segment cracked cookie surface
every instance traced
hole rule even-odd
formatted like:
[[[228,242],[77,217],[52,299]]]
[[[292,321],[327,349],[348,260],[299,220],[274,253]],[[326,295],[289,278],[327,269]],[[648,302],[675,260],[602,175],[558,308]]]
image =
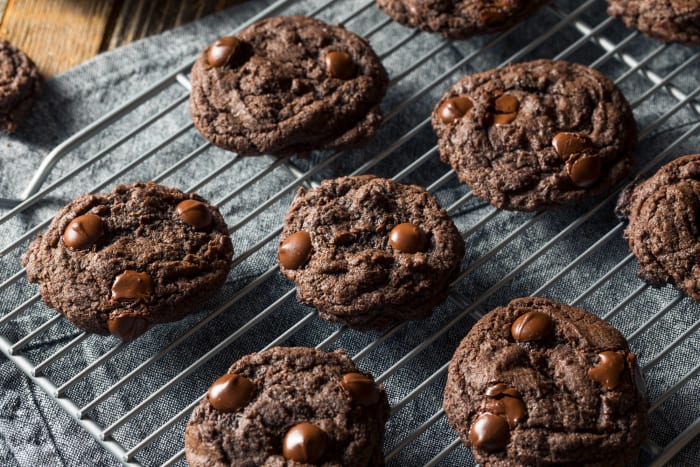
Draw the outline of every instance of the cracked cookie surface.
[[[23,258],[29,281],[39,284],[41,295],[46,304],[63,313],[69,321],[85,331],[104,335],[111,334],[124,340],[133,340],[154,324],[178,320],[191,312],[225,282],[231,263],[233,248],[224,219],[216,208],[199,196],[151,182],[141,182],[116,186],[110,194],[82,194],[59,211],[46,231],[31,243]]]
[[[507,306],[495,308],[476,323],[458,347],[450,363],[444,398],[444,408],[450,423],[465,444],[471,446],[476,462],[482,465],[501,466],[532,465],[558,465],[621,466],[635,458],[648,430],[647,405],[635,358],[622,335],[609,324],[586,311],[543,298],[528,297],[512,300]]]
[[[543,59],[513,65],[467,76],[454,85],[439,101],[432,114],[432,125],[438,136],[441,160],[450,164],[456,172],[460,180],[468,184],[476,195],[502,209],[531,211],[572,204],[584,198],[608,191],[627,174],[632,163],[632,153],[637,141],[636,124],[629,104],[614,83],[597,71],[579,64]]]
[[[330,25],[316,19],[301,16],[267,18],[250,26],[235,36],[220,39],[204,50],[192,68],[190,110],[194,124],[203,136],[217,146],[245,155],[271,154],[276,155],[303,154],[316,149],[345,149],[360,144],[374,135],[381,121],[380,103],[389,82],[386,71],[367,41],[339,26]]]
[[[608,0],[608,13],[612,16],[622,19],[626,26],[638,29],[645,34],[665,42],[679,42],[688,45],[695,45],[700,44],[700,2],[685,0]]]

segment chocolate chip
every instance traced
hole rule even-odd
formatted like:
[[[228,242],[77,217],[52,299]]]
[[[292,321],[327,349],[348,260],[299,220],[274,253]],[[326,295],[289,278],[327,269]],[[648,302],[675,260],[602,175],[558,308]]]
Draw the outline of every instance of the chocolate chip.
[[[439,117],[443,123],[450,123],[464,116],[473,106],[472,100],[465,96],[456,96],[458,97],[450,98],[441,104],[438,110]]]
[[[88,213],[77,217],[71,221],[64,231],[63,237],[65,245],[70,249],[79,250],[87,249],[96,244],[103,234],[103,224],[100,217],[92,213]]]
[[[502,95],[495,100],[495,105],[496,113],[493,120],[495,124],[500,125],[510,123],[515,120],[519,106],[519,102],[515,97],[508,95]]]
[[[112,293],[111,300],[128,300],[133,299],[140,300],[144,300],[152,295],[153,291],[153,284],[152,280],[148,274],[131,270],[128,270],[116,277],[111,289]]]
[[[511,327],[511,334],[516,341],[535,341],[540,340],[550,335],[553,329],[553,322],[550,316],[541,312],[532,311],[522,315],[515,320]]]
[[[327,439],[324,431],[312,424],[304,422],[293,426],[287,433],[284,438],[282,448],[284,457],[289,460],[307,463],[316,463],[322,456],[325,450]]]
[[[346,80],[353,78],[356,72],[356,66],[351,56],[347,53],[334,51],[326,54],[323,60],[327,71],[329,75],[335,78]]]
[[[210,45],[207,54],[207,61],[211,67],[216,67],[221,66],[229,62],[235,55],[240,46],[240,41],[236,38],[231,36],[227,36],[219,39]]]
[[[598,365],[588,371],[588,376],[592,379],[600,384],[608,390],[613,389],[619,384],[625,366],[624,359],[620,353],[612,351],[605,351],[598,354],[600,361]]]
[[[411,223],[400,223],[391,230],[389,238],[390,244],[395,250],[406,253],[415,253],[423,250],[426,246],[427,240],[425,235],[419,227]]]
[[[109,318],[107,324],[110,334],[124,341],[131,341],[144,333],[148,328],[148,321],[141,316],[129,314],[123,314],[113,318]]]
[[[340,384],[341,388],[347,393],[349,394],[354,401],[363,406],[370,406],[376,404],[380,398],[380,394],[378,389],[375,384],[371,379],[360,373],[349,373],[344,375]]]
[[[493,385],[489,386],[486,391],[486,395],[489,397],[497,397],[503,395],[507,395],[513,397],[520,397],[520,393],[514,388],[508,386],[502,383],[500,383]]]
[[[526,407],[521,397],[519,392],[515,389],[504,384],[500,383],[489,387],[486,391],[486,395],[491,398],[486,404],[486,409],[491,412],[505,417],[510,428],[514,428],[516,424],[524,418],[526,413]]]
[[[566,160],[573,154],[586,152],[592,150],[592,142],[587,136],[571,132],[560,132],[555,135],[552,141],[552,144],[556,152]]]
[[[495,452],[504,450],[508,444],[510,435],[509,427],[507,421],[502,417],[488,412],[481,415],[475,420],[470,429],[469,436],[470,440],[475,447],[491,452]]]
[[[176,208],[176,212],[183,222],[194,227],[199,230],[208,231],[210,230],[213,224],[213,218],[210,210],[205,204],[199,201],[191,199],[187,199],[179,203]]]
[[[288,269],[296,269],[305,264],[309,259],[312,249],[311,238],[308,232],[302,230],[287,237],[282,243],[279,248],[278,255],[278,259],[281,266]]]
[[[580,157],[573,157],[568,160],[566,164],[567,173],[574,184],[578,187],[585,188],[592,185],[601,177],[603,164],[601,158],[596,156],[585,156],[581,155]]]
[[[226,374],[218,378],[210,387],[207,394],[209,400],[213,407],[224,412],[234,412],[248,404],[255,388],[253,382],[246,378],[235,374]]]

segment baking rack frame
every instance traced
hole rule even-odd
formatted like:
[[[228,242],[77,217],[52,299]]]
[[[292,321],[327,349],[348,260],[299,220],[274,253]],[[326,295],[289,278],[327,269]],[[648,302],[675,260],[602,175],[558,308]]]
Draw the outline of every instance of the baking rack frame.
[[[137,458],[144,448],[188,415],[204,394],[170,417],[156,430],[133,446],[123,446],[111,437],[115,431],[131,421],[142,409],[174,384],[185,378],[294,296],[295,289],[291,288],[247,323],[185,368],[171,381],[151,394],[109,426],[103,427],[86,416],[92,409],[122,389],[124,385],[185,340],[189,336],[278,272],[272,267],[242,287],[231,300],[203,319],[193,328],[142,362],[116,383],[86,405],[79,406],[66,395],[67,391],[89,373],[129,345],[119,342],[60,386],[43,374],[46,368],[67,355],[90,335],[82,333],[41,361],[32,361],[21,352],[27,344],[64,318],[58,313],[15,342],[0,334],[0,351],[124,465],[143,465]],[[581,36],[553,58],[565,58],[586,44],[595,43],[604,53],[589,66],[594,68],[612,59],[628,67],[625,73],[615,79],[619,83],[634,75],[645,77],[650,87],[632,103],[633,108],[657,93],[666,93],[677,102],[640,132],[640,141],[662,125],[680,109],[689,108],[700,114],[700,104],[696,101],[700,88],[688,93],[673,85],[672,80],[690,68],[700,56],[700,51],[661,77],[646,65],[671,47],[661,43],[640,60],[630,55],[624,49],[640,35],[634,31],[620,41],[609,40],[604,33],[614,20],[609,18],[592,27],[581,19],[582,13],[601,4],[603,0],[587,0],[571,11],[562,10],[555,2],[545,7],[558,21],[555,26],[511,55],[501,66],[521,59],[564,28],[573,26]],[[131,137],[142,132],[188,100],[188,92],[51,184],[43,187],[56,165],[82,143],[99,135],[106,128],[176,83],[189,92],[188,63],[57,146],[43,161],[19,199],[0,198],[0,225],[31,209],[53,191],[108,155]],[[461,311],[430,337],[405,354],[376,379],[380,382],[385,381],[464,318],[479,318],[482,314],[481,305],[562,239],[595,215],[617,195],[618,189],[540,246],[537,250],[471,301],[454,288],[448,300]],[[278,168],[285,168],[295,174],[296,179],[231,227],[232,233],[254,219],[275,202],[301,185],[316,186],[321,172],[342,154],[335,153],[308,169],[300,169],[288,158],[274,160],[268,167],[216,202],[223,205]],[[464,66],[500,42],[514,29],[493,36],[481,49],[465,56],[444,73],[432,80],[387,114],[385,120],[391,120],[437,86],[448,84]],[[700,434],[700,416],[663,447],[648,441],[643,448],[653,459],[651,466],[664,465]],[[623,223],[618,223],[531,294],[541,295],[604,246],[609,240],[622,235]],[[492,248],[468,265],[452,285],[456,285],[483,265],[542,218],[545,213],[537,213],[506,235]],[[189,123],[133,160],[131,164],[101,182],[93,191],[104,189],[184,133],[193,130]],[[430,124],[428,117],[401,136],[389,147],[356,169],[353,174],[366,173]],[[445,416],[441,408],[396,443],[386,455],[387,463]],[[643,365],[643,372],[655,366],[700,329],[699,319]],[[446,373],[447,362],[401,399],[392,403],[392,415],[405,406]],[[578,295],[570,304],[578,305],[635,259],[630,254]],[[639,171],[647,172],[672,155],[674,148],[698,133],[700,123],[696,122]],[[652,413],[700,373],[699,363],[650,404]],[[675,306],[688,299],[679,294],[627,337],[630,342],[653,325]],[[390,80],[393,86],[451,44],[447,39],[443,41]],[[262,18],[284,13],[297,0],[279,0],[241,25],[236,32]],[[359,362],[408,324],[398,324],[388,329],[352,358]],[[39,294],[35,294],[11,310],[1,310],[0,327],[40,302]],[[51,218],[31,228],[0,251],[0,258],[28,242],[37,232],[47,227]],[[603,317],[610,320],[650,287],[642,282]],[[234,268],[268,243],[277,239],[281,230],[280,226],[234,259]],[[210,146],[204,143],[154,179],[162,180],[193,160]],[[437,155],[436,146],[395,174],[394,179],[400,180]],[[263,348],[281,344],[317,315],[311,312]],[[408,30],[407,34],[379,56],[385,58],[425,33]],[[437,465],[462,445],[456,437],[425,465]],[[238,159],[236,155],[231,160],[191,186],[188,191],[196,190],[235,164]],[[475,233],[500,213],[494,209],[462,233],[465,238]],[[341,326],[318,344],[317,348],[327,348],[351,330]],[[369,0],[345,16],[341,24],[346,24],[373,7],[375,1]],[[24,278],[24,270],[20,268],[0,285],[0,293]],[[446,208],[452,215],[473,197],[470,191]],[[434,192],[455,175],[449,170],[426,188]],[[307,15],[317,16],[338,4],[338,0],[327,0]],[[392,21],[387,17],[362,34],[369,39]],[[183,460],[183,450],[178,450],[163,465],[173,465]]]

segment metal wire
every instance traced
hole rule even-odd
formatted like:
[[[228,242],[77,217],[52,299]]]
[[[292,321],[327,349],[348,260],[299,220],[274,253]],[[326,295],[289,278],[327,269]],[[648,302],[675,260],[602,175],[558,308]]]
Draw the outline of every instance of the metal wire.
[[[136,465],[145,449],[179,425],[204,395],[197,397],[173,414],[163,414],[158,427],[132,446],[123,446],[112,438],[120,428],[130,425],[144,410],[292,300],[296,289],[280,290],[280,295],[232,333],[180,370],[166,382],[105,427],[88,418],[90,412],[114,396],[128,390],[128,384],[183,345],[187,340],[277,274],[277,267],[271,267],[245,284],[226,302],[79,407],[67,396],[72,388],[130,347],[118,342],[58,385],[43,373],[91,337],[82,332],[35,364],[20,352],[63,318],[56,312],[14,342],[0,334],[0,350],[71,415],[124,465]],[[613,61],[626,67],[615,83],[642,77],[650,86],[631,103],[634,108],[663,93],[676,101],[640,132],[640,139],[646,139],[684,108],[700,109],[696,101],[700,88],[686,94],[674,83],[698,61],[698,52],[662,76],[650,67],[654,60],[667,52],[669,45],[660,45],[638,60],[625,50],[642,36],[633,31],[615,43],[604,34],[616,23],[610,17],[591,27],[582,17],[605,4],[600,0],[589,0],[568,11],[556,3],[545,8],[556,21],[547,31],[502,60],[498,67],[523,59],[564,29],[575,29],[581,35],[554,58],[565,59],[594,43],[602,53],[590,65],[598,68]],[[467,298],[461,291],[467,278],[477,275],[486,265],[508,251],[534,226],[545,221],[547,213],[534,214],[515,226],[469,264],[452,283],[453,290],[448,300],[455,311],[442,325],[388,366],[376,379],[389,385],[392,378],[451,330],[483,315],[483,306],[513,280],[596,215],[616,197],[620,188],[556,233],[476,296]],[[41,165],[32,183],[19,200],[0,200],[0,206],[12,207],[0,219],[1,225],[30,210],[61,186],[67,184],[135,136],[146,131],[187,101],[186,93],[43,189],[38,189],[56,164],[82,142],[100,136],[100,132],[144,103],[158,100],[162,92],[174,84],[189,89],[186,65],[177,70],[129,102],[58,146]],[[305,171],[297,169],[289,158],[272,158],[266,166],[214,202],[221,206],[233,201],[279,169],[290,169],[297,177],[250,211],[243,214],[229,229],[233,234],[255,220],[302,185],[315,185],[321,172],[339,160],[343,153],[335,152]],[[385,122],[390,122],[434,90],[446,88],[451,78],[505,42],[519,26],[493,37],[480,48],[469,53],[386,113]],[[532,292],[533,296],[549,293],[567,275],[585,266],[586,261],[619,236],[625,226],[618,222]],[[429,117],[404,130],[385,148],[354,170],[353,174],[368,173],[411,142],[429,125]],[[129,164],[92,187],[93,193],[104,189],[193,129],[189,122],[134,158]],[[664,446],[647,445],[654,458],[652,465],[663,465],[700,434],[700,418]],[[402,436],[389,440],[388,463],[444,418],[444,411],[440,408]],[[402,398],[392,401],[391,416],[405,410],[446,374],[448,363],[443,361],[436,370],[420,379]],[[568,302],[579,305],[624,272],[635,258],[630,253]],[[390,342],[411,323],[392,325],[357,351],[352,357],[358,364]],[[451,46],[451,41],[443,40],[391,77],[391,86],[401,86],[403,80]],[[700,329],[699,321],[689,326],[641,367],[647,374]],[[627,336],[632,345],[685,299],[679,293]],[[318,316],[314,310],[304,314],[285,331],[261,345],[261,349],[281,345],[300,333]],[[639,170],[645,174],[670,156],[675,148],[697,133],[700,123],[693,122],[687,130]],[[277,238],[282,228],[276,226],[235,257],[233,267],[238,267]],[[153,178],[159,182],[182,170],[212,146],[204,142]],[[439,155],[434,145],[393,175],[396,180],[406,179]],[[652,413],[700,373],[700,364],[679,379],[651,403]],[[640,284],[608,310],[603,319],[611,320],[623,312],[627,306],[650,289],[647,284]],[[188,187],[189,192],[200,189],[242,161],[235,155]],[[461,233],[466,240],[505,214],[489,207],[481,217]],[[10,254],[52,221],[45,219],[8,243],[0,252],[0,257]],[[410,30],[379,55],[383,60],[409,47],[424,33]],[[0,317],[1,327],[38,304],[40,297],[37,293]],[[328,349],[355,331],[342,325],[317,343],[317,348]],[[373,10],[374,0],[346,13],[339,23],[346,26]],[[448,442],[426,465],[437,465],[462,445],[457,437]],[[264,16],[280,14],[296,1],[278,1],[244,24],[242,28]],[[476,200],[470,191],[464,192],[446,208],[452,216]],[[426,188],[435,194],[456,177],[454,171],[448,169]],[[337,8],[343,11],[343,2],[329,0],[308,13],[316,17]],[[393,23],[382,15],[363,35],[373,37]],[[0,285],[0,292],[5,292],[25,277],[21,267]],[[169,458],[163,465],[173,465],[182,460],[183,450],[162,453]]]

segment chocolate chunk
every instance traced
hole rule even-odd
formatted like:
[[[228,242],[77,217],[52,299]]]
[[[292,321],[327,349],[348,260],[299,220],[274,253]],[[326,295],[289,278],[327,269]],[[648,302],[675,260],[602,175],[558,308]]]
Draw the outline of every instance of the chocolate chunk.
[[[131,270],[128,270],[117,276],[112,286],[112,291],[111,300],[129,300],[134,299],[144,301],[153,294],[153,283],[151,278],[148,274]]]
[[[311,237],[309,233],[302,230],[291,235],[286,238],[279,247],[278,258],[280,265],[285,268],[292,269],[297,269],[306,263],[310,256],[312,249]]]
[[[229,373],[220,377],[210,386],[207,395],[212,405],[218,410],[226,412],[234,412],[245,406],[250,400],[255,388],[253,382],[246,378],[233,373]]]
[[[501,383],[496,385],[490,386],[486,391],[486,395],[493,398],[486,403],[486,408],[488,411],[505,417],[510,428],[514,428],[517,423],[524,419],[526,412],[526,407],[518,391]]]
[[[553,321],[547,314],[535,311],[531,311],[522,315],[515,320],[511,327],[511,334],[516,341],[524,342],[541,340],[550,335],[553,329]]]
[[[598,365],[588,371],[589,377],[603,386],[607,389],[613,389],[618,386],[625,367],[624,357],[619,352],[609,351],[605,351],[598,354],[600,361]]]
[[[227,36],[219,39],[210,45],[207,54],[207,61],[210,66],[214,67],[218,67],[229,63],[236,54],[240,47],[240,41],[235,37]]]
[[[581,156],[579,157],[573,157],[567,161],[566,165],[567,173],[574,184],[579,187],[586,188],[596,183],[601,178],[603,165],[601,158],[596,156]]]
[[[490,452],[503,451],[509,443],[510,431],[507,421],[501,416],[490,413],[484,413],[479,416],[472,425],[469,432],[469,437],[473,445],[478,448]]]
[[[495,105],[496,113],[493,120],[495,124],[499,125],[508,124],[514,121],[517,116],[519,105],[518,100],[512,96],[508,95],[499,96],[495,101]]]
[[[290,460],[307,463],[315,463],[323,456],[326,446],[326,435],[321,429],[310,423],[301,423],[292,427],[285,436],[283,442],[283,453],[284,457]]]
[[[560,132],[555,135],[552,141],[552,144],[556,151],[564,160],[568,160],[570,155],[580,153],[592,151],[592,144],[590,139],[586,136],[578,133],[570,132]]]
[[[324,57],[324,64],[329,75],[335,78],[346,80],[351,79],[355,76],[356,70],[355,64],[352,58],[348,53],[340,51],[341,52],[336,51],[330,52]]]
[[[147,320],[141,316],[130,314],[123,314],[113,318],[109,318],[107,322],[108,329],[110,334],[126,342],[133,340],[144,333],[148,328],[149,324]]]
[[[185,223],[194,227],[199,230],[206,231],[210,231],[213,225],[213,218],[210,210],[205,204],[199,201],[191,199],[187,199],[179,203],[176,208],[176,212]]]
[[[65,245],[70,249],[79,250],[84,250],[90,248],[98,242],[103,234],[103,223],[100,217],[92,213],[88,213],[77,217],[69,223],[64,232],[63,237]]]
[[[472,100],[465,96],[458,96],[453,98],[448,99],[440,105],[437,112],[441,120],[445,123],[450,123],[464,116],[473,106]]]
[[[499,383],[488,387],[486,391],[486,395],[490,397],[497,397],[501,395],[508,395],[512,397],[520,397],[520,393],[514,388],[508,386],[502,383]]]
[[[389,238],[391,246],[396,250],[406,253],[415,253],[421,251],[423,251],[427,244],[427,240],[426,236],[419,227],[411,223],[401,223],[391,230]]]
[[[340,384],[343,390],[349,394],[354,401],[363,406],[370,406],[376,404],[380,398],[380,393],[374,381],[361,373],[349,373],[344,375]]]

